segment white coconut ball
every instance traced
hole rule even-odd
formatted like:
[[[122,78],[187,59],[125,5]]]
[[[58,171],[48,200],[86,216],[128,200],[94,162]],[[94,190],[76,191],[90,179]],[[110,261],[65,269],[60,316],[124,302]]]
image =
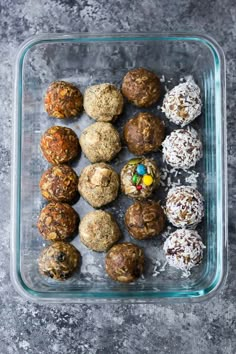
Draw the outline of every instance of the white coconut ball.
[[[197,131],[192,128],[188,127],[185,129],[179,129],[174,131],[169,135],[167,136],[162,144],[163,150],[163,159],[170,165],[174,168],[188,169],[196,165],[197,161],[202,157],[202,145],[201,141],[198,137]]]
[[[204,211],[203,198],[198,190],[190,186],[177,186],[179,187],[174,187],[170,189],[167,195],[165,211],[168,219],[174,226],[181,228],[189,227],[192,228],[196,226],[200,222],[204,215]]]
[[[203,258],[203,251],[205,247],[200,236],[196,230],[179,229],[171,234],[164,243],[163,249],[165,253],[166,259],[169,265],[185,272],[189,272],[192,268],[200,264]]]
[[[163,111],[168,119],[174,123],[182,127],[188,124],[201,114],[201,110],[202,104],[200,96],[200,89],[196,83],[190,78],[187,82],[181,83],[168,92],[166,94],[163,101],[162,111]]]

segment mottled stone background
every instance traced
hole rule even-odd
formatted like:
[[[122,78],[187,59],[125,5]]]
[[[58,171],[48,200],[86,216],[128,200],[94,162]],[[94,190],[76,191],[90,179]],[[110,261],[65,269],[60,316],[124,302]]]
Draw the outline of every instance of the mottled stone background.
[[[1,0],[0,5],[0,94],[0,129],[1,133],[0,144],[0,178],[1,186],[0,203],[1,207],[0,220],[1,229],[0,256],[0,353],[30,353],[45,354],[50,353],[129,354],[144,353],[199,354],[236,354],[236,278],[235,274],[236,260],[235,222],[236,218],[236,209],[233,205],[236,193],[236,141],[235,100],[236,88],[235,84],[236,66],[236,9],[235,0],[164,0],[63,0]],[[28,37],[37,33],[49,32],[106,31],[151,31],[170,32],[179,30],[200,31],[214,36],[223,47],[226,55],[227,63],[228,156],[229,176],[229,274],[227,284],[220,294],[207,303],[188,305],[159,306],[153,305],[78,305],[50,306],[27,303],[16,294],[11,284],[9,275],[10,189],[10,181],[11,128],[13,104],[12,93],[14,56],[20,43]]]

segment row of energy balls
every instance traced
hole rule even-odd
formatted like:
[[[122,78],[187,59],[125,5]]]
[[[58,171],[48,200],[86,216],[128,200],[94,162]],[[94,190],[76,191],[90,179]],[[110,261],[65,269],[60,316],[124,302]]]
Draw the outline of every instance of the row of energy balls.
[[[121,149],[119,134],[110,122],[114,121],[123,110],[123,96],[114,85],[104,84],[91,86],[85,91],[84,100],[78,88],[71,84],[60,81],[50,85],[45,96],[45,108],[49,115],[61,119],[76,116],[84,109],[89,116],[98,121],[84,130],[79,140],[71,129],[58,126],[50,127],[41,138],[41,149],[45,158],[54,165],[43,174],[40,181],[41,194],[50,202],[41,212],[38,221],[38,228],[44,239],[55,242],[43,250],[39,258],[39,269],[42,274],[60,280],[68,279],[78,266],[81,254],[71,244],[63,242],[76,233],[79,220],[78,215],[68,203],[72,204],[76,199],[78,191],[93,207],[98,208],[117,198],[119,187],[119,176],[106,162],[110,161]],[[101,210],[97,210],[86,215],[79,224],[80,240],[89,248],[96,251],[106,251],[111,248],[106,257],[106,269],[111,278],[118,281],[129,282],[137,278],[143,271],[144,258],[143,251],[133,243],[121,243],[111,247],[120,237],[120,230],[111,214]],[[159,149],[163,141],[164,157],[167,162],[173,165],[170,158],[176,150],[177,167],[189,168],[194,165],[201,156],[201,144],[193,129],[175,131],[164,141],[164,123],[151,114],[143,112],[130,119],[124,127],[124,138],[130,151],[138,156]],[[160,174],[155,161],[141,157],[129,161],[121,170],[121,187],[123,192],[133,198],[140,200],[148,198],[159,184]],[[160,204],[153,201],[144,201],[133,204],[126,212],[125,223],[131,235],[138,239],[145,239],[157,235],[164,229],[165,216]],[[139,107],[147,107],[155,103],[160,98],[160,80],[155,74],[142,68],[129,71],[124,78],[122,86],[122,93],[131,102]],[[172,208],[167,205],[175,203],[169,191],[166,210],[168,219],[177,227],[190,226],[200,221],[203,213],[202,199],[199,192],[188,187],[180,187],[176,205]],[[195,231],[180,230],[178,239],[182,246],[175,242],[166,251],[167,260],[176,256],[190,267],[201,262],[203,245]],[[176,114],[183,123],[194,119],[199,113],[198,97],[193,97],[197,87],[193,82],[177,85],[188,91],[188,95],[177,92],[176,97],[178,110]],[[66,164],[78,156],[81,144],[84,153],[93,164],[85,167],[78,178],[74,170]],[[173,102],[173,93],[177,86],[165,96],[163,107],[169,119],[174,120],[167,112],[169,96],[169,108],[177,106]],[[195,249],[194,254],[186,257],[184,253],[189,244]],[[173,139],[172,148],[168,150],[174,132],[178,138]],[[182,139],[182,155],[176,142],[181,145]],[[192,105],[190,110],[188,105],[192,98]],[[178,264],[173,264],[178,268]]]

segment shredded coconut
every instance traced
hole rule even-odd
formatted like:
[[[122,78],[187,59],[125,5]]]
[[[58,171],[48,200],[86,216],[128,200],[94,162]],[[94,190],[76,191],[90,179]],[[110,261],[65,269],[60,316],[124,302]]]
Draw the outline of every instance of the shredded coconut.
[[[174,131],[168,136],[166,138],[162,144],[163,150],[163,160],[167,162],[170,165],[175,168],[180,168],[185,170],[196,165],[197,161],[202,157],[202,144],[198,136],[197,132],[192,128],[188,127],[185,129],[179,129]]]
[[[179,227],[193,227],[197,225],[201,220],[204,215],[203,197],[197,190],[191,186],[181,186],[177,187],[174,187],[170,189],[167,196],[166,205],[165,211],[168,219],[174,226]]]
[[[200,95],[200,89],[190,76],[187,81],[188,82],[181,83],[168,92],[168,90],[165,86],[167,92],[164,99],[162,109],[168,119],[178,125],[184,126],[188,124],[201,114],[201,109],[202,105]]]
[[[165,242],[163,248],[165,253],[166,259],[169,265],[181,270],[184,271],[183,277],[189,276],[191,268],[200,264],[203,258],[203,250],[205,247],[200,236],[197,231],[184,229],[179,229],[171,234]]]
[[[160,79],[160,82],[164,83],[165,81],[165,76],[163,74]]]

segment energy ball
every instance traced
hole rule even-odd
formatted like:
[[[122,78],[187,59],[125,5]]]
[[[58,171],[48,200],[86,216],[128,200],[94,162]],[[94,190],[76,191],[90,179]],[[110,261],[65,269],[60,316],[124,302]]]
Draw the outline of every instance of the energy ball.
[[[38,260],[39,272],[44,275],[53,279],[63,281],[70,277],[77,269],[79,265],[81,256],[78,250],[74,246],[70,244],[65,242],[60,241],[54,243],[47,247],[43,249],[40,255]]]
[[[132,70],[131,70],[124,76],[122,86],[122,93],[130,102],[139,107],[148,107],[152,105],[158,101],[160,97],[160,93],[161,89],[160,80],[156,74],[146,69],[142,68],[137,68]]]
[[[63,81],[56,81],[51,83],[48,88],[46,92],[45,99],[44,98],[45,109],[48,115],[59,119],[70,118],[74,117],[81,113],[83,109],[83,97],[80,91],[77,87],[70,83]]]
[[[104,84],[94,85],[87,88],[84,94],[84,107],[85,111],[89,116],[97,121],[108,122],[114,121],[122,112],[124,103],[123,97],[119,90],[113,85],[109,83],[102,83]]]
[[[165,128],[164,124],[161,120],[150,113],[143,112],[138,114],[127,122],[124,127],[124,139],[127,145],[130,152],[136,155],[140,155],[155,151],[159,149],[164,139]]]
[[[49,163],[57,165],[65,163],[75,159],[78,155],[80,151],[79,140],[77,136],[73,130],[69,128],[58,126],[53,126],[48,129],[42,136],[40,144],[41,150],[45,158]]]
[[[90,249],[99,252],[105,252],[115,243],[120,239],[121,233],[119,228],[115,220],[111,214],[107,212],[100,210],[96,210],[98,211],[93,211],[85,215],[85,216],[81,221],[79,228],[80,239],[82,243]]]
[[[125,224],[131,236],[139,240],[145,240],[160,234],[163,230],[165,226],[165,222],[166,220],[164,212],[162,208],[159,203],[149,200],[151,201],[136,202],[128,208],[125,214]]]
[[[54,166],[45,171],[42,176],[40,180],[39,186],[41,191],[42,196],[49,201],[60,202],[72,202],[76,197],[78,193],[77,187],[78,183],[78,177],[75,172],[72,168],[66,165],[57,165],[59,166]]]
[[[197,85],[193,80],[189,80],[186,82],[180,84],[176,86],[165,95],[162,108],[162,112],[164,112],[167,118],[174,123],[182,127],[188,124],[201,114],[201,110],[202,104],[200,96],[200,89]]]
[[[190,186],[177,186],[179,187],[174,187],[169,190],[166,201],[166,214],[168,219],[174,226],[183,228],[186,227],[194,227],[200,222],[204,215],[203,198],[199,191],[194,188]]]
[[[163,148],[163,159],[170,165],[175,168],[188,169],[196,165],[198,161],[202,156],[202,145],[201,141],[198,137],[197,131],[192,128],[188,127],[185,129],[181,129],[173,131],[170,135],[166,137],[166,138],[162,144]]]
[[[145,199],[149,197],[158,186],[160,181],[160,173],[158,168],[154,160],[145,158],[135,158],[128,161],[121,171],[121,188],[123,193],[133,198],[138,199]]]
[[[45,240],[50,241],[63,241],[74,235],[78,227],[79,217],[75,210],[69,205],[64,203],[60,203],[50,203],[42,209],[40,214],[38,220],[37,226],[39,231]]]
[[[179,229],[171,234],[165,241],[163,249],[165,253],[166,259],[169,265],[185,272],[189,272],[192,268],[200,264],[203,258],[203,251],[205,247],[200,236],[197,231],[184,229]]]
[[[142,249],[135,245],[131,243],[122,243],[116,245],[112,247],[108,253],[107,252],[105,263],[106,271],[111,278],[116,281],[127,283],[132,282],[138,278],[143,273],[144,267],[144,254]]]
[[[80,143],[82,150],[88,159],[93,163],[98,162],[103,162],[101,161],[107,162],[111,160],[118,154],[121,149],[120,137],[118,132],[111,123],[96,122],[85,129],[82,133],[80,137]]]
[[[88,166],[83,169],[79,178],[78,189],[81,195],[89,204],[95,208],[98,208],[107,204],[113,201],[117,197],[119,189],[119,177],[116,171],[110,166],[104,163],[96,163]]]

